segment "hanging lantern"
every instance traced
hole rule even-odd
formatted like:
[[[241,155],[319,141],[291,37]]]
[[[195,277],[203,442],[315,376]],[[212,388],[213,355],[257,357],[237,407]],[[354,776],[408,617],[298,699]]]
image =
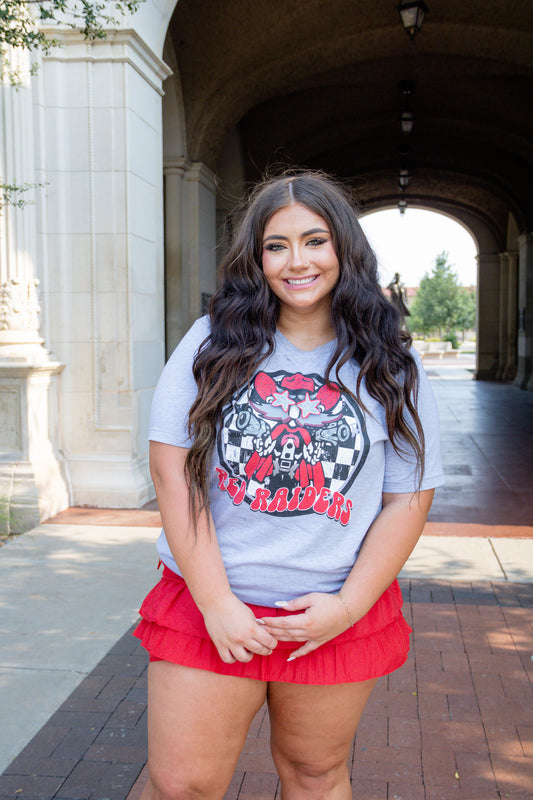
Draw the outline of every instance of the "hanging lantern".
[[[414,121],[414,113],[408,110],[404,110],[401,115],[400,121],[401,123],[401,130],[404,135],[409,135],[413,129]]]
[[[409,184],[411,179],[408,169],[401,169],[398,178],[398,185],[401,191],[405,190]]]
[[[397,7],[404,29],[413,41],[416,34],[421,30],[424,18],[429,9],[422,0],[401,0]]]

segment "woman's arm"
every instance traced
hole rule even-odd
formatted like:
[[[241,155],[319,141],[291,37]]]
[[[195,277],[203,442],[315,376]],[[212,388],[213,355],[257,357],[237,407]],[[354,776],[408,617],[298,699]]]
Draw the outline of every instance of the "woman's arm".
[[[165,532],[171,552],[196,603],[203,615],[207,629],[223,661],[227,663],[250,661],[254,653],[269,655],[278,642],[269,632],[256,621],[251,610],[233,594],[228,581],[212,519],[205,511],[199,516],[196,533],[189,512],[189,492],[185,476],[185,461],[188,449],[151,441],[150,446],[150,468]]]
[[[279,604],[289,611],[302,610],[306,613],[280,618],[263,618],[266,628],[279,640],[304,641],[304,645],[292,653],[291,659],[307,654],[341,633],[364,616],[396,577],[416,545],[424,526],[434,493],[433,489],[411,494],[383,493],[383,509],[368,530],[356,561],[339,594],[311,593],[287,603]]]

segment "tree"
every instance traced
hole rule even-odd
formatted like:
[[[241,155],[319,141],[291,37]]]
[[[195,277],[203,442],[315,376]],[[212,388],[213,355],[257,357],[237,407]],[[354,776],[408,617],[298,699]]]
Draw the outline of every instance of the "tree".
[[[448,260],[449,255],[446,251],[436,255],[435,263],[431,274],[426,273],[420,283],[420,287],[411,308],[411,316],[408,322],[410,330],[426,335],[437,332],[440,338],[447,335],[453,342],[457,328],[465,330],[475,324],[475,296],[471,291],[459,285],[457,275]]]
[[[476,296],[474,287],[465,287],[459,286],[459,290],[457,300],[457,305],[455,317],[455,323],[457,327],[462,333],[462,340],[465,341],[465,332],[470,329],[475,327],[476,321]]]

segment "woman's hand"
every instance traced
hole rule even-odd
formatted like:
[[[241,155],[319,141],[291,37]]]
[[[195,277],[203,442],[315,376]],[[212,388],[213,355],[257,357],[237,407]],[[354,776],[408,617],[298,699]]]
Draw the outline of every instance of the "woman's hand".
[[[232,593],[228,593],[207,608],[203,611],[204,621],[209,634],[221,658],[225,663],[244,662],[250,661],[255,653],[264,656],[270,655],[277,644],[277,640],[254,616],[251,610]]]
[[[273,635],[278,641],[285,641],[306,642],[303,646],[291,653],[290,660],[306,655],[343,632],[351,626],[352,622],[346,607],[339,595],[314,592],[285,603],[281,601],[276,604],[285,610],[292,611],[304,611],[304,613],[280,617],[263,617],[262,621],[266,631]]]

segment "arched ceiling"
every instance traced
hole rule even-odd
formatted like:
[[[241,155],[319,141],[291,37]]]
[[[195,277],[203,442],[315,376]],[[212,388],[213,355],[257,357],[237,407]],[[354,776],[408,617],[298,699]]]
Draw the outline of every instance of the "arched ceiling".
[[[250,179],[275,160],[323,168],[356,181],[363,201],[376,207],[398,196],[396,177],[401,166],[408,166],[412,179],[406,194],[419,204],[432,198],[459,204],[489,219],[496,234],[504,243],[508,212],[512,211],[522,231],[533,226],[533,3],[513,0],[427,0],[429,10],[421,33],[411,42],[400,25],[396,0],[275,0],[224,0],[179,0],[168,31],[175,52],[184,101],[189,158],[203,161],[215,171],[227,131],[238,125]],[[413,132],[405,138],[400,131],[399,117],[405,103],[397,84],[404,79],[416,83],[409,104],[415,116]]]

